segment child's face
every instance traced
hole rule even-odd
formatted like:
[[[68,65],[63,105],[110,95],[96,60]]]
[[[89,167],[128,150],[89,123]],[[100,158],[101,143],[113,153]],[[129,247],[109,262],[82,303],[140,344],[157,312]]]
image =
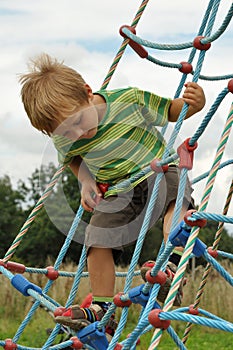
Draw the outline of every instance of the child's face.
[[[98,114],[95,105],[90,101],[78,108],[76,112],[70,116],[64,119],[64,120],[60,125],[56,125],[53,135],[60,135],[65,137],[73,141],[77,141],[79,139],[90,139],[96,135],[99,121],[98,120]]]

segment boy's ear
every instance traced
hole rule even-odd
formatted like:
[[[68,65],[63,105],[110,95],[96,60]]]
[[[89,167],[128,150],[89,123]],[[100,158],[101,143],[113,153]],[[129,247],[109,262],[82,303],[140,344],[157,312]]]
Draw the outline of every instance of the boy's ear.
[[[92,100],[94,96],[91,88],[88,84],[85,84],[85,87],[87,91],[88,95],[88,97]]]

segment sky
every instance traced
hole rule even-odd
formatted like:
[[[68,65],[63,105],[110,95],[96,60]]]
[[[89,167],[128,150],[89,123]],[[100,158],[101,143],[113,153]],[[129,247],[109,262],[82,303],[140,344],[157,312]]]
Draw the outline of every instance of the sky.
[[[57,156],[49,139],[31,126],[23,107],[20,96],[19,75],[26,72],[29,59],[45,52],[80,72],[88,84],[95,90],[99,90],[123,38],[119,34],[119,28],[125,24],[130,25],[141,3],[141,0],[119,0],[115,2],[107,0],[48,0],[33,1],[29,0],[0,0],[0,33],[1,51],[0,58],[1,96],[0,123],[1,129],[0,166],[0,176],[9,175],[14,186],[20,180],[27,181],[36,168],[51,161],[57,165]],[[150,0],[137,26],[137,35],[142,38],[159,44],[170,43],[175,44],[192,41],[196,36],[207,8],[209,1],[201,0],[192,1],[182,0]],[[159,66],[137,56],[131,49],[127,48],[113,75],[108,88],[135,86],[152,91],[162,96],[173,97],[182,74],[177,70]],[[191,180],[211,169],[216,151],[233,99],[230,92],[221,104],[208,126],[198,141],[198,148],[195,152],[193,169],[189,174]],[[231,22],[225,32],[214,42],[206,53],[202,69],[202,75],[214,76],[233,74],[232,57],[233,23]],[[199,84],[203,87],[206,95],[206,105],[204,109],[184,123],[177,140],[177,146],[195,132],[218,95],[227,86],[228,80],[214,81],[199,80]],[[208,211],[221,214],[232,178],[232,166],[228,166],[218,172],[208,207]],[[151,55],[166,62],[179,63],[188,59],[190,50],[166,51],[147,49]],[[220,27],[233,1],[221,0],[212,33]],[[203,180],[194,186],[194,196],[196,203],[200,203],[207,180]],[[230,136],[221,162],[233,159],[232,134]],[[229,209],[229,215],[233,216],[233,204]],[[227,225],[229,230],[233,232],[232,225]],[[192,76],[188,76],[188,81],[192,81]]]

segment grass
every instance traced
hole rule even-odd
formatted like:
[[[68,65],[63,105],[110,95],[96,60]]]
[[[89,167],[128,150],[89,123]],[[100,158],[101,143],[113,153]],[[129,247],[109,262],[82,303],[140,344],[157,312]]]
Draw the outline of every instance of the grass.
[[[13,338],[19,326],[31,307],[32,303],[31,297],[25,297],[12,287],[9,281],[4,276],[0,275],[0,283],[1,287],[0,292],[0,341],[9,338]],[[221,277],[216,272],[211,271],[204,293],[201,300],[200,307],[232,323],[233,321],[232,287]],[[192,327],[186,346],[190,350],[207,350],[232,349],[233,338],[232,333],[221,331],[207,327],[195,326]],[[47,330],[55,326],[53,319],[44,308],[39,308],[17,342],[21,345],[31,347],[42,347],[48,337]],[[62,305],[64,305],[74,279],[61,277],[53,283],[54,284],[50,291],[49,295]],[[183,305],[188,305],[192,303],[194,299],[204,270],[199,268],[193,281],[190,275],[185,290]],[[140,310],[139,306],[133,304],[130,308],[128,316],[127,325],[122,334],[122,340],[133,330],[138,321]],[[174,342],[164,330],[158,348],[166,350],[178,349]],[[80,303],[89,291],[88,278],[81,279],[80,287],[75,302]],[[39,286],[43,287],[47,280],[45,276],[32,274],[25,274],[26,278]],[[151,331],[146,334],[142,335],[137,350],[143,350],[147,349],[150,343],[153,332]],[[172,321],[171,325],[182,339],[182,337],[186,324],[180,321]],[[117,291],[123,291],[124,280],[121,278],[117,278]],[[63,267],[62,269],[68,271],[74,271],[76,267],[71,264]],[[141,284],[141,277],[135,277],[132,285],[137,285]],[[233,265],[225,265],[226,269],[232,274],[233,269]],[[57,343],[64,340],[64,335],[59,335],[56,339]],[[120,318],[121,310],[117,308],[117,318]]]

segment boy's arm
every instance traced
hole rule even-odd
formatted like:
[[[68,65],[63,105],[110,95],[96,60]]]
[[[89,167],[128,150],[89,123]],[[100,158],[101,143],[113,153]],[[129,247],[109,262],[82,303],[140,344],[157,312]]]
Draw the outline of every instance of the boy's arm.
[[[168,120],[171,122],[176,122],[178,118],[184,104],[185,101],[189,106],[185,119],[189,118],[190,117],[194,114],[198,112],[204,107],[205,103],[205,96],[203,90],[198,84],[193,82],[190,82],[185,84],[185,90],[182,98],[173,99],[170,106]]]
[[[99,202],[102,196],[101,192],[98,187],[90,172],[82,158],[79,156],[75,156],[77,157],[74,157],[70,165],[69,166],[73,173],[77,178],[81,184],[81,204],[85,210],[90,212],[94,210],[93,209]]]

